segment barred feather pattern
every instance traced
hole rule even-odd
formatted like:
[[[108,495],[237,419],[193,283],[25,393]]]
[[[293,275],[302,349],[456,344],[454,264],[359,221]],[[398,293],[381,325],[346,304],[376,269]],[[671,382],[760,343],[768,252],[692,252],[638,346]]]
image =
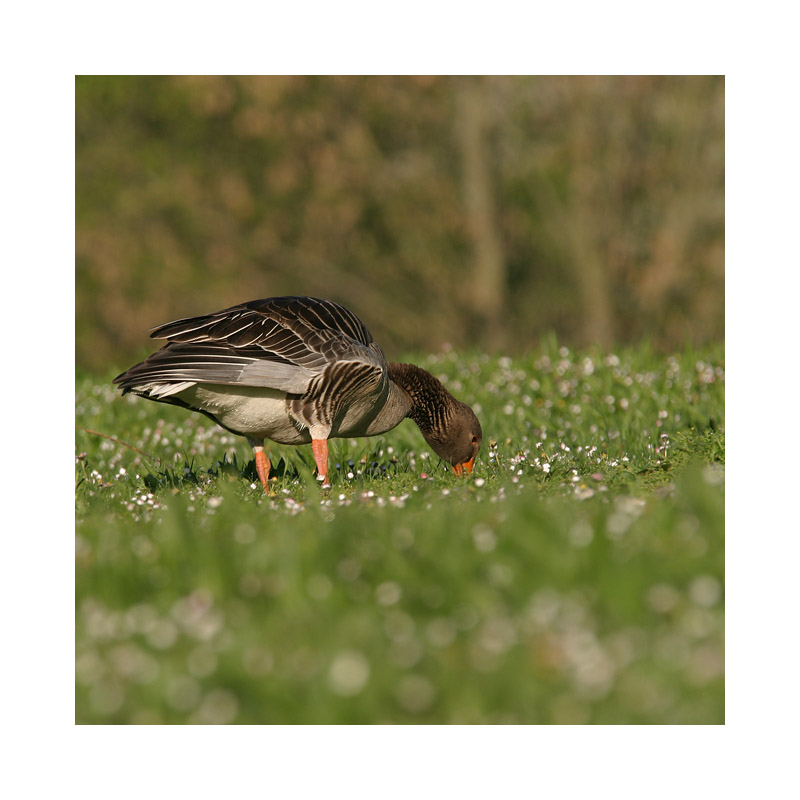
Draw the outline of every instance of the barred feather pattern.
[[[366,327],[352,312],[331,301],[304,297],[279,297],[245,303],[208,315],[174,321],[153,329],[151,338],[167,339],[169,344],[115,379],[124,391],[134,391],[143,385],[188,382],[272,387],[293,394],[305,394],[315,380],[321,380],[329,367],[340,362],[364,363],[375,369],[385,371],[385,357]]]
[[[389,379],[384,370],[374,366],[349,362],[339,362],[330,365],[320,374],[311,381],[305,394],[287,401],[291,413],[297,420],[310,429],[316,427],[330,431],[336,426],[351,405],[357,402],[358,398],[372,398],[376,400],[385,393]]]
[[[350,341],[369,347],[375,343],[365,325],[349,310],[331,301],[306,297],[277,297],[245,303],[204,316],[179,320],[155,328],[151,333],[151,338],[163,338],[173,342],[224,342],[234,348],[243,348],[254,345],[280,358],[305,367],[320,366],[342,356]]]
[[[391,378],[408,393],[412,402],[412,408],[409,416],[425,435],[435,435],[437,431],[446,430],[454,404],[457,402],[437,379],[426,371],[412,364],[406,364],[391,362],[389,368]]]

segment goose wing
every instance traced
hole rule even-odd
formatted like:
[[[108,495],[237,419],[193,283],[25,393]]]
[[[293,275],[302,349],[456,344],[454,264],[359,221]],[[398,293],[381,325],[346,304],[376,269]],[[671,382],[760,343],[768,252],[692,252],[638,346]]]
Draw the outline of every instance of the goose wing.
[[[383,374],[386,369],[385,357],[366,327],[352,312],[331,301],[306,297],[278,297],[249,302],[207,315],[178,320],[155,328],[150,337],[169,340],[164,347],[113,380],[126,391],[144,386],[153,387],[155,393],[164,396],[194,383],[209,383],[271,388],[293,394],[305,394],[334,364],[339,372],[349,364],[353,374]]]

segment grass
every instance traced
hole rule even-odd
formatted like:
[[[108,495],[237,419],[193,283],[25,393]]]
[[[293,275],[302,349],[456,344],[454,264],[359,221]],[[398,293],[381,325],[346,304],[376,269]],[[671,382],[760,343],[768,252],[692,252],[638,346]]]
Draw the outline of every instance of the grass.
[[[277,473],[269,496],[258,486],[248,446],[199,415],[136,398],[120,397],[107,376],[77,378],[76,487],[76,720],[80,723],[722,723],[724,719],[724,354],[721,347],[661,357],[644,347],[608,353],[576,352],[549,340],[525,358],[443,355],[417,359],[476,409],[484,430],[484,446],[474,473],[463,480],[446,471],[409,420],[382,437],[331,442],[331,489],[322,489],[314,478],[310,447],[271,449]]]

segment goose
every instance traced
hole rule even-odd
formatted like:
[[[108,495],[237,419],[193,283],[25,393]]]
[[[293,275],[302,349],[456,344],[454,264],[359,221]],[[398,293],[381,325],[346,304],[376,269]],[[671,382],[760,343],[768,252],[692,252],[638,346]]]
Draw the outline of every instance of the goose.
[[[113,379],[125,395],[129,392],[154,401],[172,404],[203,414],[228,431],[246,438],[253,450],[257,475],[268,492],[271,465],[264,448],[265,439],[284,445],[311,444],[319,481],[329,484],[328,442],[330,438],[372,436],[387,432],[408,418],[415,422],[429,446],[459,475],[471,473],[482,442],[481,425],[470,407],[454,398],[436,377],[414,364],[389,362],[363,322],[345,307],[329,300],[302,296],[281,296],[247,302],[206,315],[176,320],[151,329],[150,338],[167,340],[165,346]]]

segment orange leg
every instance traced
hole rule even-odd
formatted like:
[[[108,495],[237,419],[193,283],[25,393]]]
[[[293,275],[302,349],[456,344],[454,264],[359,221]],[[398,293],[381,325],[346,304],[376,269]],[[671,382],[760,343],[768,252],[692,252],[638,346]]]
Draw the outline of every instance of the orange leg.
[[[324,484],[328,482],[328,443],[326,439],[312,439],[312,448],[317,468],[318,474],[322,479]]]
[[[263,440],[249,440],[254,452],[256,469],[259,479],[267,492],[268,490],[268,483],[271,464],[264,451]]]
[[[263,450],[255,452],[255,464],[257,473],[260,480],[265,489],[268,490],[268,483],[271,466],[270,462]]]

